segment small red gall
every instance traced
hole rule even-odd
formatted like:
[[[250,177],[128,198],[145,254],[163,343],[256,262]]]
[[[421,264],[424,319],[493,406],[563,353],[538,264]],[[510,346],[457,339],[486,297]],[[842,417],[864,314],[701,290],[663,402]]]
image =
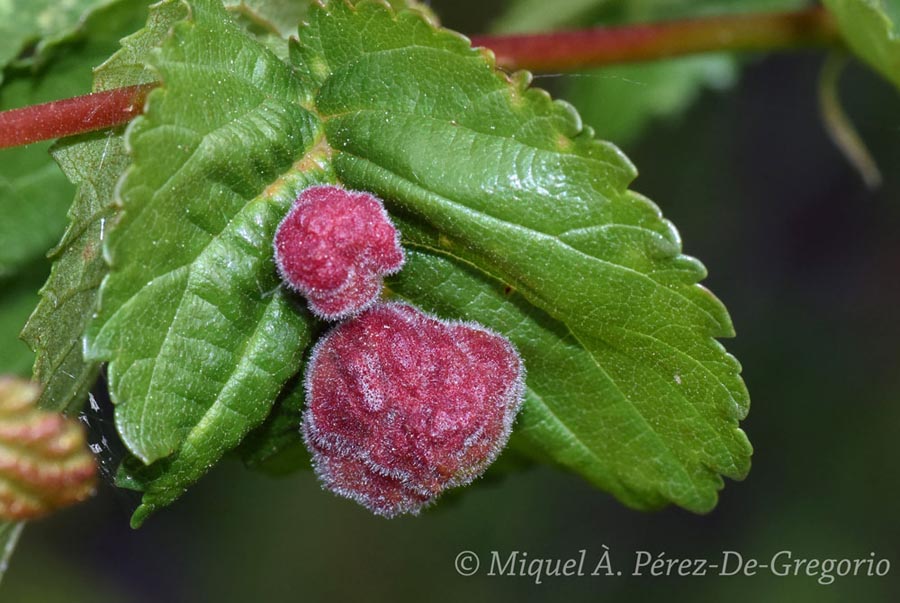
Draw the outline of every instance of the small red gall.
[[[357,314],[374,303],[381,292],[383,276],[395,273],[402,267],[404,260],[398,234],[380,200],[371,193],[351,191],[332,185],[322,185],[304,189],[278,228],[275,237],[275,260],[282,278],[290,287],[305,296],[312,312],[327,320],[338,320]]]
[[[316,344],[306,372],[307,401],[302,429],[316,472],[324,486],[337,494],[355,500],[380,516],[392,517],[402,514],[416,514],[448,488],[464,485],[481,475],[505,446],[524,394],[524,366],[515,348],[507,339],[477,324],[440,320],[404,303],[379,304],[334,328]]]

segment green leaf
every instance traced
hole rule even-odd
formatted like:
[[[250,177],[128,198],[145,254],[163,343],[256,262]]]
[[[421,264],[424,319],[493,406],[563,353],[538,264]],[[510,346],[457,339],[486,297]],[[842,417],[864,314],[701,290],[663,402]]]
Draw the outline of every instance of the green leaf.
[[[279,285],[272,258],[273,232],[300,190],[331,177],[314,146],[321,134],[318,119],[303,106],[304,97],[293,71],[257,41],[245,34],[216,0],[191,2],[189,18],[178,24],[153,63],[164,84],[150,95],[146,113],[131,124],[127,137],[134,161],[120,184],[121,217],[104,244],[111,271],[102,286],[98,314],[88,331],[88,358],[108,362],[108,380],[118,429],[130,451],[148,466],[149,478],[136,476],[146,493],[132,521],[137,526],[155,509],[172,501],[250,431],[264,421],[284,383],[296,372],[309,341],[309,319]]]
[[[224,0],[223,3],[228,10],[239,17],[239,22],[243,21],[248,32],[257,35],[257,39],[264,41],[265,36],[258,35],[271,33],[276,34],[282,39],[286,39],[296,34],[298,25],[306,18],[310,8],[317,0]],[[434,15],[428,7],[414,0],[384,0],[395,9],[408,8],[414,8],[434,19]]]
[[[722,90],[731,87],[737,79],[740,64],[736,56],[720,53],[709,53],[703,55],[633,64],[611,66],[564,77],[564,88],[561,94],[578,108],[584,121],[593,127],[598,137],[623,145],[634,142],[653,121],[680,116],[706,90]],[[502,32],[520,32],[543,31],[564,27],[608,26],[719,15],[740,12],[786,11],[800,8],[808,3],[803,0],[746,0],[739,2],[716,0],[674,0],[663,2],[652,0],[568,0],[561,2],[524,0],[513,4],[508,12],[495,23],[495,30]]]
[[[5,150],[0,153],[0,240],[3,244],[0,248],[0,278],[14,275],[22,268],[45,254],[59,238],[64,228],[66,211],[71,201],[73,191],[71,185],[53,162],[48,152],[49,142],[36,145]],[[15,106],[25,106],[31,102],[14,102]],[[0,110],[11,107],[4,101],[0,106]],[[8,98],[3,89],[3,101]]]
[[[564,27],[583,27],[593,25],[604,25],[608,26],[644,22],[695,18],[738,13],[789,11],[802,8],[810,3],[806,0],[691,0],[667,0],[663,2],[656,0],[558,0],[552,3],[541,0],[517,0],[509,4],[509,9],[495,21],[492,29],[499,33],[515,33],[548,31]]]
[[[681,114],[691,106],[705,89],[722,90],[730,88],[737,79],[736,63],[732,57],[723,55],[703,55],[629,65],[612,66],[567,78],[568,85],[564,97],[578,107],[583,119],[595,129],[596,135],[622,145],[630,143],[640,136],[649,125],[656,120],[673,118]]]
[[[670,501],[699,512],[714,506],[722,475],[741,478],[748,470],[750,446],[737,424],[746,412],[747,398],[737,364],[713,338],[733,334],[722,304],[696,283],[705,275],[700,263],[681,255],[677,233],[650,202],[627,190],[635,170],[613,146],[593,140],[571,109],[528,87],[526,77],[506,78],[459,36],[438,30],[413,12],[394,15],[383,4],[334,2],[311,10],[288,67],[212,0],[197,0],[152,62],[164,85],[150,96],[147,113],[130,127],[128,137],[134,160],[119,188],[122,211],[104,246],[111,267],[88,339],[90,359],[109,361],[109,379],[120,432],[134,456],[123,465],[120,483],[145,492],[133,525],[176,497],[233,447],[250,464],[296,467],[297,421],[302,397],[295,376],[315,325],[279,287],[271,259],[272,232],[299,190],[314,182],[335,181],[381,194],[402,226],[405,243],[415,248],[408,269],[393,285],[398,293],[444,313],[480,320],[512,336],[527,355],[530,394],[516,437],[534,457],[547,457],[582,474],[631,505],[647,509]]]
[[[246,33],[252,36],[283,60],[287,58],[287,38],[296,32],[297,24],[305,17],[309,6],[314,0],[224,0],[223,4],[231,13],[234,19]]]
[[[272,411],[264,423],[248,434],[236,451],[247,467],[272,475],[284,475],[300,469],[310,469],[310,456],[305,446],[300,430],[305,394],[301,376],[305,369],[301,366],[295,379],[285,390],[277,401]]]
[[[896,0],[824,0],[824,3],[837,19],[837,23],[849,46],[858,56],[900,89],[900,32],[898,28],[900,9]]]
[[[5,244],[0,252],[0,273],[10,275],[0,281],[0,372],[29,376],[36,357],[18,339],[19,333],[38,300],[36,292],[47,276],[46,261],[35,261],[60,237],[72,196],[72,187],[48,154],[49,142],[3,150],[0,167],[0,237]],[[20,52],[22,44],[44,36],[27,65],[5,69],[1,75],[0,108],[4,109],[71,96],[85,92],[91,82],[91,70],[115,49],[119,38],[136,27],[146,11],[145,3],[135,0],[118,2],[71,2],[63,6],[55,2],[7,3],[0,5],[0,15],[14,6],[15,18],[0,18],[0,61],[3,65]],[[65,298],[56,295],[48,288],[33,325],[44,323],[40,333],[32,328],[29,338],[32,348],[37,348],[39,338],[43,347],[38,357],[35,376],[48,386],[39,402],[42,408],[62,410],[69,406],[72,394],[57,395],[59,385],[70,381],[81,367],[53,353],[52,368],[48,366],[50,348],[71,349],[70,356],[80,356],[80,339],[90,308],[77,317],[53,308],[59,300],[67,310],[72,307]],[[0,579],[4,573],[24,524],[3,522],[0,526]],[[55,277],[75,281],[67,272],[72,263]],[[41,23],[26,23],[24,19],[44,16]],[[78,258],[83,248],[71,254]],[[86,395],[87,382],[81,394]],[[69,292],[58,291],[67,297]]]
[[[707,495],[694,490],[714,492],[722,487],[721,479],[696,461],[702,455],[693,438],[684,437],[687,430],[698,430],[689,417],[665,419],[672,403],[664,399],[630,399],[622,395],[621,390],[639,385],[627,383],[634,368],[628,355],[608,353],[602,365],[565,325],[529,303],[518,291],[470,266],[455,261],[447,254],[433,252],[422,238],[422,244],[412,244],[403,272],[391,279],[390,287],[397,295],[440,316],[451,316],[477,321],[511,338],[524,358],[528,373],[526,400],[514,429],[514,437],[523,440],[518,447],[541,460],[548,459],[579,474],[631,507],[650,510],[671,501],[690,507]]]
[[[13,277],[0,278],[0,374],[12,374],[29,378],[34,360],[34,355],[23,342],[18,341],[19,333],[38,300],[37,290],[47,277],[48,268],[44,261],[26,267]]]
[[[775,12],[795,10],[810,6],[809,0],[670,0],[663,2],[656,0],[619,0],[619,13],[624,21],[635,22],[654,20],[667,20],[706,17],[726,14]]]
[[[46,142],[0,151],[0,240],[5,241],[0,253],[0,276],[12,274],[21,267],[45,255],[62,234],[66,224],[66,211],[71,203],[74,189],[47,153],[51,143]],[[140,1],[115,2],[89,13],[76,31],[46,50],[41,65],[24,68],[6,69],[6,81],[0,89],[0,110],[10,109],[85,93],[90,88],[92,68],[106,59],[118,46],[118,39],[144,22],[146,9]]]
[[[53,0],[30,0],[26,2],[17,2],[13,0],[0,0],[0,83],[3,79],[2,69],[19,57],[32,43],[36,47],[18,62],[33,65],[38,59],[42,60],[44,51],[51,46],[78,34],[85,21],[93,11],[100,10],[118,2],[120,0],[72,0],[64,2]]]
[[[702,264],[681,254],[678,235],[650,201],[626,189],[636,170],[614,146],[595,140],[568,105],[552,102],[545,92],[527,88],[528,79],[520,75],[511,79],[494,69],[483,52],[470,49],[465,38],[434,28],[412,13],[393,14],[381,4],[333,2],[312,11],[293,53],[295,67],[306,85],[316,88],[315,106],[322,119],[338,177],[350,187],[373,191],[387,200],[393,212],[425,227],[403,231],[408,240],[468,263],[517,290],[526,301],[565,327],[604,378],[595,383],[593,404],[613,414],[622,408],[630,408],[630,424],[640,437],[621,435],[607,445],[659,458],[679,468],[651,486],[658,494],[625,501],[635,506],[655,506],[662,497],[696,512],[713,508],[722,475],[741,479],[749,469],[750,445],[737,424],[746,414],[749,400],[736,362],[714,338],[734,335],[723,304],[696,283],[706,275]],[[598,428],[584,418],[590,411],[574,404],[558,419],[576,433]],[[581,463],[578,470],[596,482],[602,479],[589,463]],[[676,441],[681,447],[661,457],[659,441]],[[560,458],[568,454],[557,444],[547,444]]]
[[[296,35],[298,24],[305,20],[310,7],[318,0],[224,0],[224,5],[232,14],[245,31],[283,60],[287,60],[287,41],[290,36]],[[437,18],[428,7],[414,0],[384,0],[395,9],[411,7],[421,12],[437,24]]]
[[[83,357],[82,336],[95,309],[98,286],[108,270],[102,256],[101,243],[117,217],[113,194],[117,181],[129,163],[121,131],[95,133],[63,141],[54,152],[54,157],[70,181],[77,185],[77,193],[69,213],[70,224],[62,240],[51,255],[53,266],[51,275],[41,292],[42,298],[23,333],[23,339],[38,353],[33,375],[45,387],[40,402],[41,408],[73,411],[80,407],[96,377],[99,365]],[[184,10],[176,1],[155,6],[146,28],[122,41],[122,49],[96,70],[94,89],[99,90],[147,82],[154,79],[143,63],[143,57],[166,36],[172,23],[183,16]],[[132,7],[144,10],[139,2],[133,2]]]
[[[224,0],[224,4],[227,9],[261,30],[277,34],[283,39],[295,34],[297,26],[305,17],[313,0]]]
[[[508,3],[508,9],[493,22],[492,30],[498,33],[520,33],[550,31],[564,27],[582,26],[603,12],[619,4],[616,0],[557,0],[551,3],[544,0],[519,0]]]
[[[568,84],[563,96],[579,109],[585,122],[594,128],[598,136],[624,146],[639,138],[652,123],[681,116],[706,90],[723,91],[734,85],[738,78],[742,61],[735,55],[723,53],[708,53],[701,55],[626,65],[618,65],[589,71],[583,74],[566,78]],[[809,3],[804,0],[743,0],[739,2],[716,0],[677,0],[666,2],[647,0],[626,0],[604,17],[603,23],[612,24],[635,23],[715,16],[736,13],[783,11],[800,9]]]

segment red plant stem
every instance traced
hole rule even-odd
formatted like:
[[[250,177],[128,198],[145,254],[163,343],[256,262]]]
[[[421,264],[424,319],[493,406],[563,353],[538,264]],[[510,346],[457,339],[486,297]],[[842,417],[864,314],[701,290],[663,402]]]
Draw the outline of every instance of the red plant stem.
[[[563,71],[581,68],[650,60],[711,51],[759,51],[814,46],[829,46],[841,44],[839,33],[829,13],[822,7],[797,12],[725,16],[641,25],[522,35],[494,36],[475,36],[471,38],[473,46],[485,46],[494,52],[498,66],[508,69],[527,69],[537,71]]]
[[[23,145],[38,141],[68,136],[112,127],[126,123],[143,111],[143,105],[147,94],[154,84],[148,84],[121,88],[0,112],[0,148]]]
[[[727,16],[641,25],[524,35],[472,37],[473,46],[484,46],[494,51],[498,66],[508,69],[528,69],[538,71],[562,71],[613,64],[657,59],[710,51],[759,51],[814,46],[836,46],[842,41],[831,16],[822,7],[797,12]],[[124,124],[142,112],[146,94],[157,84],[145,84],[96,93],[8,111],[0,112],[0,148],[23,145],[37,141],[74,135]]]

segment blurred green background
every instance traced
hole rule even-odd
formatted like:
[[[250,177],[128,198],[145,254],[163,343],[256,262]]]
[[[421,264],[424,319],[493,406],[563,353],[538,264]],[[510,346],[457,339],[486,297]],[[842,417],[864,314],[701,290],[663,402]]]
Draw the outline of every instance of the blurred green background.
[[[743,424],[756,448],[752,470],[746,482],[727,482],[717,509],[703,517],[674,508],[651,514],[631,511],[576,477],[542,466],[471,488],[418,518],[385,520],[321,490],[311,472],[275,479],[251,473],[234,461],[223,463],[179,501],[135,532],[127,527],[133,499],[106,486],[93,501],[27,527],[0,589],[0,602],[121,602],[389,600],[400,601],[664,600],[687,601],[900,601],[900,471],[897,467],[900,408],[900,95],[864,67],[853,64],[841,82],[847,108],[885,174],[884,187],[871,194],[827,138],[818,116],[815,96],[821,53],[801,53],[749,60],[737,82],[725,92],[706,89],[683,115],[651,121],[640,137],[617,140],[641,170],[634,188],[654,199],[681,231],[686,252],[702,259],[711,273],[706,283],[729,307],[739,336],[725,344],[741,361],[753,402],[749,419]],[[583,548],[595,563],[607,545],[615,568],[629,574],[638,550],[717,562],[726,549],[766,562],[780,550],[801,558],[888,558],[894,566],[887,577],[846,577],[824,586],[809,576],[777,578],[764,571],[754,577],[613,577],[549,578],[538,586],[528,577],[486,577],[491,552],[526,552],[530,558],[569,558]],[[470,33],[485,31],[503,2],[447,1],[433,4],[448,26]],[[565,96],[572,78],[607,78],[606,87],[642,87],[643,81],[594,71],[582,75],[539,77],[534,83]],[[465,549],[481,555],[482,569],[473,577],[463,577],[454,570],[454,558]],[[595,123],[600,131],[616,132],[616,113],[604,114],[602,105],[582,108],[610,123]]]

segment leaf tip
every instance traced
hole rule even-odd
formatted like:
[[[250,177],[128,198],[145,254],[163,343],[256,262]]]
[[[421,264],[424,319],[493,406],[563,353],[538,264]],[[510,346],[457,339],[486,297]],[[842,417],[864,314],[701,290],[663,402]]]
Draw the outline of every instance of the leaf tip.
[[[157,508],[156,505],[146,503],[142,503],[134,512],[130,520],[130,527],[135,530],[139,529],[143,525],[147,518],[155,512]]]

